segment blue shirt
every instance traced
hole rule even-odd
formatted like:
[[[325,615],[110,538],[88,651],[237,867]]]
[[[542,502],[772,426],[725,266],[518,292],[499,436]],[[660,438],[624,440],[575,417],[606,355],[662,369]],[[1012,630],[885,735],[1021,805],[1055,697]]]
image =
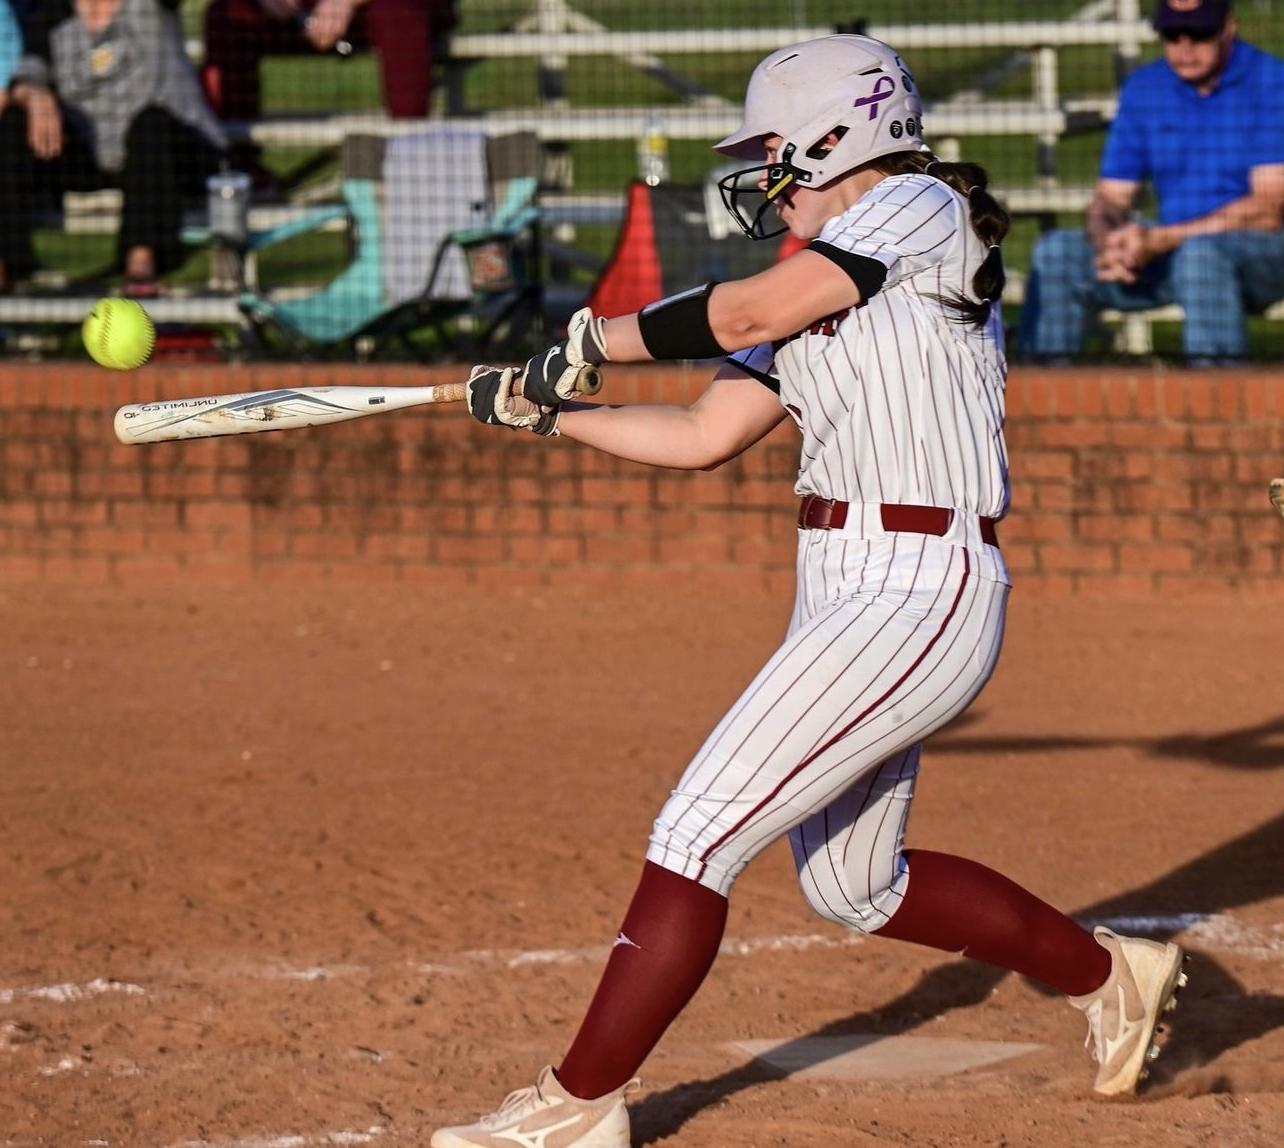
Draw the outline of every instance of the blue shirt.
[[[1249,172],[1255,166],[1284,163],[1284,61],[1245,42],[1235,40],[1228,64],[1212,93],[1203,97],[1192,85],[1180,79],[1163,58],[1140,67],[1128,76],[1121,87],[1118,111],[1108,134],[1100,168],[1102,178],[1136,182],[1151,181],[1157,199],[1159,224],[1174,224],[1200,217],[1250,193]]]

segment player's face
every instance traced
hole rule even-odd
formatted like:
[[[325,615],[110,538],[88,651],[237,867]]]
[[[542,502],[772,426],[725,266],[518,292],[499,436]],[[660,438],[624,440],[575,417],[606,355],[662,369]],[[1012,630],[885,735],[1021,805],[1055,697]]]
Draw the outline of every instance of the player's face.
[[[772,204],[782,223],[799,239],[811,239],[819,234],[825,222],[842,210],[843,206],[832,185],[816,189],[801,187],[795,181],[778,195]],[[783,141],[780,135],[765,136],[766,162],[768,166],[777,162],[779,146]],[[759,178],[759,188],[766,192],[768,177],[765,167]]]
[[[1169,65],[1182,80],[1197,87],[1202,87],[1211,83],[1220,75],[1229,59],[1236,30],[1235,21],[1230,18],[1224,27],[1213,34],[1199,33],[1183,33],[1170,40],[1165,36],[1163,43],[1164,56]]]

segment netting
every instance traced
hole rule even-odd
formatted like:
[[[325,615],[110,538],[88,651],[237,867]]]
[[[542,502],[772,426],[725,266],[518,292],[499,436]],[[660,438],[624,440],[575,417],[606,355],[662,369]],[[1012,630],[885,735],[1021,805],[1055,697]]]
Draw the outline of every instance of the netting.
[[[779,46],[841,31],[887,40],[902,54],[924,101],[923,138],[940,158],[981,163],[1013,222],[1003,250],[1009,276],[1004,310],[1015,352],[1045,362],[1117,354],[1157,354],[1213,361],[1279,357],[1284,291],[1284,177],[1284,64],[1272,56],[1284,33],[1272,0],[1242,0],[1226,24],[1218,0],[1176,4],[1186,26],[1156,33],[1152,0],[978,0],[974,3],[810,0],[323,0],[0,0],[0,333],[6,353],[76,353],[75,326],[97,296],[120,292],[141,298],[163,327],[158,353],[420,359],[515,355],[540,344],[589,298],[637,299],[656,284],[668,291],[769,266],[777,247],[753,252],[723,211],[715,186],[729,167],[710,145],[738,126],[746,81],[756,62]],[[1103,272],[1108,232],[1136,222],[1149,245],[1126,275]],[[648,202],[669,227],[665,242],[628,243],[629,207]]]

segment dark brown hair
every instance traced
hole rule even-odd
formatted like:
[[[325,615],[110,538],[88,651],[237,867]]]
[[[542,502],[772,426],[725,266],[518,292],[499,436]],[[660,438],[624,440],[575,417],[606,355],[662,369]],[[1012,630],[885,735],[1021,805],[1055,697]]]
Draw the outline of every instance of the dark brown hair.
[[[972,278],[972,291],[978,301],[959,294],[939,301],[957,312],[960,320],[980,327],[987,322],[993,305],[1000,300],[1006,281],[1000,246],[1009,229],[1010,215],[988,191],[989,174],[979,165],[965,162],[951,163],[936,159],[930,152],[906,151],[889,154],[871,161],[869,167],[886,175],[921,173],[933,176],[957,191],[968,201],[971,225],[978,238],[988,248],[987,255]]]

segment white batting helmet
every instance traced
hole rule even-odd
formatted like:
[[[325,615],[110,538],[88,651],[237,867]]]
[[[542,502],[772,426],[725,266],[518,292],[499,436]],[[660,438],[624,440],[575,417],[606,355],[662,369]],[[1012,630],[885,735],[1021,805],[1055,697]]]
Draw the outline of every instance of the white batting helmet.
[[[873,38],[856,35],[831,35],[782,48],[768,55],[757,65],[748,82],[742,126],[713,146],[717,151],[740,158],[764,160],[763,136],[781,135],[778,162],[769,169],[767,196],[769,201],[794,182],[816,188],[880,156],[900,151],[922,149],[922,101],[907,66],[890,46]],[[840,138],[830,151],[819,146],[832,131]]]

